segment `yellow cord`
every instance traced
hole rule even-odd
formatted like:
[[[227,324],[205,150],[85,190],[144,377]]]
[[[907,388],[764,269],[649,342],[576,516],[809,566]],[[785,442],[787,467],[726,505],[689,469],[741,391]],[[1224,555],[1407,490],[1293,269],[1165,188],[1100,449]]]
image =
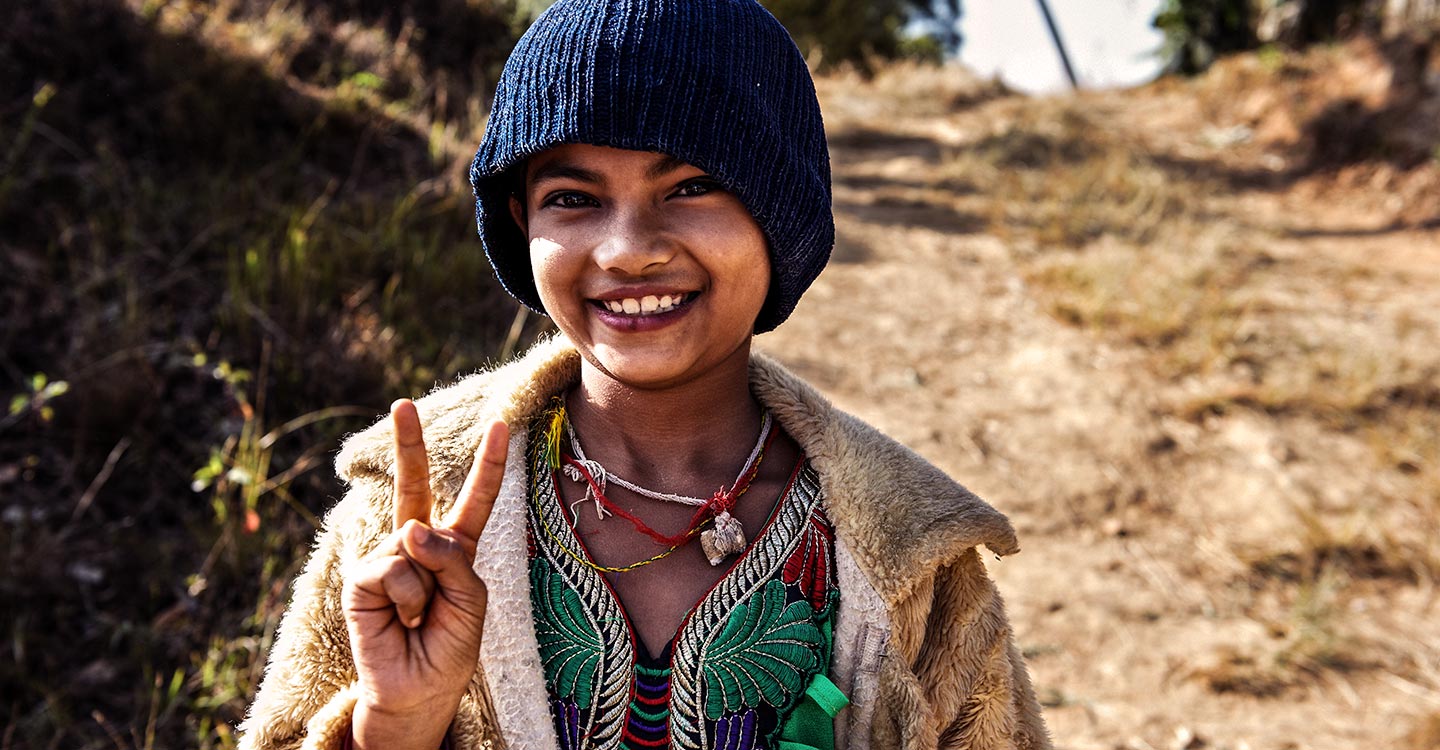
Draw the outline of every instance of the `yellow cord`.
[[[602,566],[569,548],[550,527],[541,507],[538,488],[531,493],[536,513],[546,534],[563,552],[582,565],[601,572],[619,573],[628,572],[668,557],[701,531],[702,527],[691,529],[680,544],[674,545],[650,558],[621,567]],[[552,472],[561,467],[561,446],[565,422],[565,405],[560,396],[553,398],[546,435],[546,462]],[[753,471],[756,475],[767,451],[762,451],[756,462]],[[750,487],[748,482],[735,496],[735,500],[747,492]]]
[[[536,513],[547,536],[564,552],[573,559],[585,566],[601,572],[621,573],[631,571],[663,559],[678,550],[684,543],[669,548],[650,558],[622,567],[610,567],[597,564],[571,549],[563,542],[550,526],[540,505],[539,491],[534,491],[532,495],[532,502],[535,507]],[[701,530],[697,528],[691,530],[686,536],[686,541]]]

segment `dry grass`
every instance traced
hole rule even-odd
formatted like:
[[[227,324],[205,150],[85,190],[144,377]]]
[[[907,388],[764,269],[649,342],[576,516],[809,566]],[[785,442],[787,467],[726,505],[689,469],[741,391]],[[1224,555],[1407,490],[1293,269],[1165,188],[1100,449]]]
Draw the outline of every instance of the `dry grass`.
[[[1397,479],[1374,489],[1380,502],[1346,510],[1294,504],[1302,551],[1289,551],[1289,570],[1309,582],[1326,565],[1342,565],[1359,577],[1382,575],[1440,580],[1433,540],[1440,529],[1440,489],[1435,461],[1440,424],[1440,354],[1432,344],[1440,334],[1432,324],[1406,315],[1353,317],[1326,293],[1368,276],[1333,277],[1298,260],[1278,260],[1264,249],[1272,235],[1245,228],[1237,211],[1244,201],[1224,199],[1211,181],[1167,170],[1114,136],[1096,135],[1083,116],[1051,116],[1049,128],[1020,125],[959,156],[949,168],[979,184],[996,186],[994,230],[1007,227],[1014,241],[1036,243],[1025,276],[1058,319],[1147,350],[1150,366],[1163,379],[1194,382],[1173,413],[1191,421],[1247,409],[1282,419],[1309,419],[1338,434],[1359,434],[1374,451],[1371,471]],[[1308,292],[1293,289],[1297,276],[1317,285]]]
[[[1440,481],[1435,458],[1440,431],[1440,323],[1409,308],[1357,302],[1358,290],[1378,282],[1380,272],[1358,259],[1323,260],[1279,249],[1298,219],[1330,225],[1334,217],[1256,216],[1251,203],[1293,180],[1299,194],[1328,204],[1372,207],[1371,187],[1353,187],[1354,176],[1335,181],[1355,195],[1327,193],[1320,165],[1335,164],[1329,151],[1365,128],[1346,130],[1338,119],[1352,100],[1361,126],[1383,113],[1430,111],[1440,99],[1406,99],[1412,70],[1402,69],[1415,41],[1386,44],[1356,43],[1351,50],[1322,49],[1303,55],[1278,52],[1230,61],[1198,83],[1162,82],[1153,92],[1192,117],[1151,107],[1171,128],[1163,133],[1127,124],[1122,106],[1103,96],[1020,100],[948,70],[903,65],[880,73],[875,82],[835,74],[819,84],[831,124],[849,150],[887,152],[906,161],[935,160],[922,172],[904,176],[876,171],[873,204],[895,213],[898,207],[933,226],[964,231],[963,216],[978,216],[985,231],[1008,241],[1031,288],[1057,319],[1143,351],[1155,376],[1183,387],[1165,401],[1170,414],[1192,422],[1243,412],[1313,423],[1334,436],[1357,437],[1371,447],[1370,486],[1379,507],[1339,509],[1305,500],[1293,503],[1301,550],[1278,550],[1311,581],[1323,565],[1349,566],[1361,578],[1384,575],[1440,581],[1439,554],[1427,540],[1440,533]],[[1383,163],[1368,167],[1381,185],[1432,185],[1438,165],[1403,167]],[[886,127],[900,113],[903,139]],[[1380,214],[1407,217],[1415,212],[1391,207]],[[1409,206],[1434,199],[1406,193]]]
[[[910,117],[942,115],[971,107],[1008,94],[999,82],[986,80],[957,65],[937,65],[911,60],[901,60],[877,66],[870,76],[852,68],[832,71],[816,80],[816,88],[825,110],[827,131],[834,135],[858,124],[871,124],[901,112]]]
[[[0,290],[0,394],[11,410],[0,417],[0,584],[5,635],[0,641],[0,746],[43,748],[234,747],[232,731],[257,683],[271,636],[319,517],[339,492],[327,460],[340,436],[365,424],[394,397],[425,392],[442,376],[476,367],[500,353],[514,310],[496,287],[473,233],[472,205],[462,175],[483,120],[484,95],[513,36],[500,4],[417,0],[403,3],[246,0],[61,0],[0,6],[0,200],[7,282]]]
[[[1388,668],[1369,643],[1344,627],[1349,602],[1374,582],[1434,585],[1440,578],[1440,395],[1440,330],[1432,316],[1398,304],[1378,305],[1358,291],[1381,277],[1361,259],[1312,257],[1282,249],[1283,232],[1256,223],[1242,186],[1218,178],[1227,168],[1206,169],[1158,150],[1127,131],[1102,104],[1084,98],[995,104],[995,130],[945,150],[944,178],[979,187],[980,196],[965,205],[988,216],[989,230],[1016,246],[1025,280],[1054,317],[1114,343],[1143,350],[1152,375],[1175,386],[1161,413],[1201,425],[1243,413],[1319,435],[1322,441],[1363,446],[1350,470],[1356,490],[1341,503],[1304,471],[1284,466],[1301,458],[1280,456],[1278,471],[1287,472],[1292,526],[1265,548],[1234,548],[1235,560],[1259,588],[1275,589],[1289,610],[1273,624],[1277,638],[1264,650],[1223,652],[1193,674],[1211,689],[1269,699],[1345,679],[1349,672]],[[1309,61],[1305,66],[1275,68],[1275,75],[1323,75],[1324,66]],[[1263,92],[1265,80],[1250,80],[1247,85]]]
[[[1326,565],[1294,583],[1289,596],[1290,605],[1277,616],[1264,618],[1271,641],[1243,649],[1232,647],[1222,648],[1188,675],[1214,692],[1239,694],[1261,699],[1273,699],[1301,695],[1318,687],[1327,688],[1345,681],[1355,674],[1388,667],[1385,651],[1357,633],[1347,619],[1348,590],[1353,584],[1351,571],[1341,566]]]
[[[292,577],[320,514],[338,490],[323,469],[325,449],[389,401],[512,349],[527,329],[497,292],[473,235],[463,166],[483,121],[484,93],[513,32],[498,3],[410,0],[401,14],[389,2],[60,0],[2,6],[0,43],[0,82],[0,222],[9,283],[0,289],[0,385],[12,411],[0,418],[0,594],[8,604],[0,660],[4,747],[224,748],[256,682]],[[1277,547],[1235,552],[1256,587],[1282,591],[1273,649],[1225,654],[1195,675],[1216,690],[1271,696],[1375,663],[1373,646],[1344,625],[1349,596],[1366,582],[1405,585],[1440,582],[1440,396],[1440,333],[1426,314],[1353,314],[1325,291],[1367,281],[1368,268],[1334,274],[1266,249],[1278,233],[1254,226],[1224,165],[1177,159],[1129,131],[1101,99],[1021,100],[958,70],[905,63],[881,69],[872,81],[841,72],[818,81],[832,135],[926,168],[922,178],[890,174],[864,188],[878,213],[914,215],[941,232],[989,231],[1011,245],[1031,290],[1058,321],[1144,353],[1151,381],[1183,384],[1158,417],[1200,425],[1241,413],[1365,446],[1363,494],[1339,506],[1302,482],[1292,500],[1294,532]],[[1324,113],[1327,61],[1233,63],[1244,80],[1199,89],[1209,119],[1237,118],[1291,162],[1317,136],[1350,133],[1332,112],[1319,130],[1306,130],[1303,116]],[[1368,133],[1387,118],[1433,110],[1390,107],[1367,71],[1346,69]],[[1440,164],[1401,174],[1408,218],[1424,203]],[[1137,478],[1136,497],[1164,495],[1159,470]],[[1436,719],[1414,729],[1413,747],[1435,745]],[[980,112],[981,131],[950,127],[957,112]]]
[[[1070,324],[1106,331],[1141,346],[1166,350],[1164,365],[1174,377],[1223,365],[1245,314],[1245,302],[1232,293],[1236,269],[1226,267],[1220,249],[1208,248],[1199,241],[1189,254],[1178,256],[1167,263],[1156,263],[1142,248],[1116,243],[1100,243],[1082,252],[1056,253],[1037,260],[1029,270],[1028,281],[1048,299],[1052,314]]]
[[[1197,181],[1177,180],[1162,163],[1147,156],[1142,148],[1110,131],[1084,110],[1059,102],[1043,102],[998,120],[999,128],[955,149],[942,171],[983,186],[992,203],[991,229],[1004,238],[1027,238],[1048,247],[1081,247],[1101,237],[1145,244],[1192,231],[1205,210],[1204,197],[1212,188]]]
[[[1348,140],[1371,134],[1376,120],[1429,108],[1390,90],[1384,55],[1327,48],[1302,56],[1270,51],[1262,65],[1241,55],[1200,81],[1168,81],[1136,92],[1036,99],[1000,96],[941,113],[929,102],[947,95],[927,80],[908,92],[902,79],[874,91],[848,80],[821,90],[841,104],[832,135],[842,210],[852,222],[873,226],[871,246],[885,243],[890,229],[941,257],[965,257],[963,308],[984,308],[960,324],[937,310],[936,329],[956,338],[967,370],[1006,369],[1006,356],[1055,364],[1060,376],[1026,379],[1012,391],[1041,415],[1009,409],[1003,387],[976,394],[1018,438],[1009,451],[977,451],[971,462],[991,485],[1033,500],[1015,513],[1034,551],[1061,550],[1076,562],[1073,592],[1040,563],[1016,577],[1029,597],[1088,598],[1076,611],[1094,615],[1139,653],[1097,655],[1065,640],[1086,627],[1032,608],[1030,624],[1070,659],[1034,655],[1056,718],[1097,746],[1117,745],[1129,733],[1166,737],[1172,722],[1209,721],[1214,746],[1305,746],[1319,739],[1225,724],[1226,712],[1276,716],[1277,724],[1359,705],[1379,712],[1398,707],[1395,688],[1433,696],[1432,588],[1440,579],[1440,398],[1440,324],[1433,227],[1417,220],[1439,206],[1440,165],[1393,161]],[[1122,674],[1139,686],[1153,667],[1160,687],[1177,672],[1224,696],[1192,706],[1123,690],[1086,699],[1092,681],[1055,674]],[[1121,547],[1164,550],[1142,572],[1157,593],[1154,622],[1123,621],[1133,582],[1112,583],[1129,566],[1104,562]],[[1179,638],[1224,634],[1228,650],[1198,651]],[[901,264],[922,253],[871,248],[878,261]],[[1025,319],[1036,308],[1054,318],[1037,325]],[[1404,730],[1381,726],[1385,740]]]

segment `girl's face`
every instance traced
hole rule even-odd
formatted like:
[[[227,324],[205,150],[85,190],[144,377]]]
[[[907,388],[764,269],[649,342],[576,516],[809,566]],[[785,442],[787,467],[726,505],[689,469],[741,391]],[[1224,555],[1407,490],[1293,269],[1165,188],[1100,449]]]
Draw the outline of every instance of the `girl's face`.
[[[705,373],[746,348],[768,291],[770,269],[765,236],[740,200],[699,169],[668,155],[587,145],[561,145],[531,158],[526,165],[524,204],[512,199],[511,212],[528,237],[533,274],[545,309],[591,364],[631,386],[654,388],[681,383]]]

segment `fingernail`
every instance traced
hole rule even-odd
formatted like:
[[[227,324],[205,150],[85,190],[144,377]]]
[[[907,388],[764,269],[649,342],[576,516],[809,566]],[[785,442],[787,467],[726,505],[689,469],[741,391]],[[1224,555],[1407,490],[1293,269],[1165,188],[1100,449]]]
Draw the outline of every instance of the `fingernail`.
[[[422,616],[416,615],[418,616],[413,617],[410,621],[406,623],[406,627],[413,630],[419,627],[423,620]]]

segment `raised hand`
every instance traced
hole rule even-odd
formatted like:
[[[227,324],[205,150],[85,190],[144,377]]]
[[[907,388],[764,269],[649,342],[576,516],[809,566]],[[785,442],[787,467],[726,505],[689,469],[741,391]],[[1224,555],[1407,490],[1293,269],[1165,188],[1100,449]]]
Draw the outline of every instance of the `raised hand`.
[[[477,543],[489,517],[502,480],[509,434],[504,422],[494,422],[487,429],[448,526],[432,528],[429,464],[418,414],[412,401],[403,399],[391,406],[396,455],[394,532],[348,574],[343,588],[343,605],[361,689],[352,731],[357,748],[438,748],[477,664],[487,597],[486,587],[472,569]]]

